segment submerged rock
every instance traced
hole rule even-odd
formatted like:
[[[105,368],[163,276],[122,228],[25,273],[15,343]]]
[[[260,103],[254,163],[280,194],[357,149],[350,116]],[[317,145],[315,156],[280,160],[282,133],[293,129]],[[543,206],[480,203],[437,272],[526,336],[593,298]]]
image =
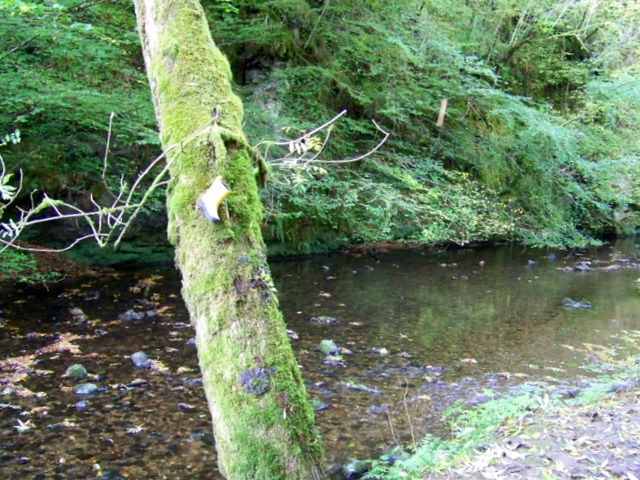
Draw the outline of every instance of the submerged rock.
[[[581,262],[574,266],[573,270],[579,272],[588,272],[592,271],[592,269],[591,265],[587,262]]]
[[[324,339],[320,342],[320,343],[318,347],[321,353],[325,354],[326,355],[337,355],[339,354],[339,350],[336,344],[332,340]]]
[[[87,395],[92,394],[98,391],[98,388],[96,384],[90,383],[84,383],[74,386],[73,391],[76,395]]]
[[[313,410],[316,412],[322,411],[328,409],[329,407],[327,404],[319,400],[314,398],[309,401],[310,404]]]
[[[580,302],[572,300],[571,298],[565,297],[562,302],[563,307],[574,308],[580,308],[587,309],[592,308],[592,307],[591,303],[584,301]]]
[[[384,348],[380,348],[372,347],[370,351],[371,353],[378,354],[384,356],[389,354],[387,353],[389,353],[387,349],[383,347]]]
[[[337,386],[351,390],[359,391],[374,394],[381,394],[380,390],[375,389],[362,384],[356,383],[352,381],[347,382],[339,382]]]
[[[149,366],[150,363],[146,354],[142,351],[138,351],[131,355],[131,359],[133,363],[136,367],[144,367]]]
[[[87,292],[80,297],[82,301],[87,302],[98,300],[102,297],[99,291],[93,291],[91,292]]]
[[[342,472],[345,479],[351,479],[360,478],[367,473],[368,469],[366,462],[358,460],[350,460],[342,466]]]
[[[330,324],[337,323],[337,319],[335,317],[325,316],[320,316],[316,317],[312,317],[310,318],[310,322],[315,323]]]
[[[143,312],[137,312],[133,310],[129,310],[125,312],[121,314],[120,314],[118,318],[123,321],[128,321],[137,320],[141,319],[145,317],[145,313]]]
[[[85,367],[81,364],[73,364],[67,368],[65,373],[69,377],[74,380],[79,380],[87,377],[88,373]]]
[[[328,365],[337,366],[343,366],[344,362],[342,356],[338,355],[328,355],[323,359],[323,363]]]

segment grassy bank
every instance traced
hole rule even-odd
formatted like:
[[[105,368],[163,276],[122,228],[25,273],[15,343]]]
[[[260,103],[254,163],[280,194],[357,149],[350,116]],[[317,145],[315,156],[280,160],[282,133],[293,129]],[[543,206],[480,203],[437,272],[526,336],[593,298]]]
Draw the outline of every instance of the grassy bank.
[[[570,387],[559,388],[551,383],[526,384],[519,395],[494,399],[471,410],[454,407],[447,413],[451,427],[451,437],[446,440],[427,435],[410,454],[395,454],[373,462],[372,470],[364,477],[382,480],[409,479],[507,478],[512,479],[543,478],[616,478],[633,480],[640,477],[640,412],[637,407],[640,394],[640,332],[634,331],[621,334],[617,347],[585,346],[583,350],[589,363],[584,366],[589,375],[575,380]]]

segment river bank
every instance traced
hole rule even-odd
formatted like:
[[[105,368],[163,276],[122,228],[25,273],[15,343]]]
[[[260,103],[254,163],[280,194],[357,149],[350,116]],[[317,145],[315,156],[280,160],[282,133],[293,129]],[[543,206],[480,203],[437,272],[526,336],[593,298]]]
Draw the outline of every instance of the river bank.
[[[467,479],[471,478],[529,480],[545,478],[562,479],[611,479],[637,480],[640,476],[640,411],[638,404],[640,397],[640,358],[639,351],[640,331],[622,333],[619,346],[612,348],[590,345],[583,348],[591,363],[584,367],[599,372],[596,377],[588,380],[577,378],[572,387],[559,389],[542,383],[524,386],[522,394],[493,400],[472,410],[450,409],[452,438],[445,440],[427,436],[413,454],[390,466],[383,461],[373,461],[374,469],[365,476],[379,480],[404,479]]]

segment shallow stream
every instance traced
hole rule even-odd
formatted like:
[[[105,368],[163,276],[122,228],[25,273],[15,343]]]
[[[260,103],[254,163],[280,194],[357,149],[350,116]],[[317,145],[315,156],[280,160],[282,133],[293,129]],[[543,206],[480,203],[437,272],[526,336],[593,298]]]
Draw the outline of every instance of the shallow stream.
[[[459,400],[468,406],[484,401],[495,392],[509,391],[524,382],[543,379],[559,383],[587,372],[580,368],[585,358],[575,350],[585,344],[615,344],[621,331],[640,329],[640,294],[633,282],[640,276],[636,245],[624,242],[589,252],[545,252],[516,248],[389,251],[364,252],[361,256],[329,256],[270,262],[288,328],[299,336],[291,342],[301,365],[309,395],[320,409],[315,417],[332,469],[351,458],[368,458],[379,454],[398,443],[407,444],[427,433],[447,435],[441,413]],[[215,457],[208,413],[199,377],[195,348],[188,342],[193,335],[181,298],[179,276],[170,266],[132,269],[51,285],[49,289],[14,287],[0,290],[0,394],[12,380],[25,396],[0,395],[0,478],[14,479],[157,478],[214,478]],[[83,381],[95,383],[101,390],[85,397],[74,394],[72,387],[81,382],[64,377],[67,366],[81,362],[93,376]],[[341,350],[341,356],[329,359],[317,350],[322,339],[333,340]],[[134,368],[129,356],[142,349],[152,362],[151,368]],[[591,309],[562,306],[566,298],[591,305]]]

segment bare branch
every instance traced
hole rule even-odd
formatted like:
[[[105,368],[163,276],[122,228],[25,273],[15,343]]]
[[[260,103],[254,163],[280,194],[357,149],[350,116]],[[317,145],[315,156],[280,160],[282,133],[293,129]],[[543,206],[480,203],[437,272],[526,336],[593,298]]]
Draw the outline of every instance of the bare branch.
[[[349,159],[327,160],[313,160],[314,163],[347,163],[356,162],[364,159],[370,156],[380,149],[392,133],[386,131],[380,127],[376,121],[372,120],[377,129],[382,133],[383,133],[384,137],[374,148],[362,155]]]
[[[325,138],[317,152],[312,158],[304,158],[305,151],[303,155],[296,156],[286,156],[280,159],[268,162],[269,165],[282,167],[283,166],[291,167],[292,166],[304,167],[312,163],[332,163],[336,164],[357,162],[370,156],[380,149],[392,133],[385,131],[374,119],[372,122],[375,126],[384,136],[382,140],[372,149],[366,153],[353,158],[345,159],[320,159],[318,158],[326,146],[330,137],[331,129],[328,129]],[[330,126],[347,111],[345,110],[328,122],[308,133],[289,142],[271,142],[272,145],[279,145],[281,146],[294,144],[298,144],[310,138],[312,134]]]
[[[33,198],[35,191],[31,195],[31,207],[27,210],[17,207],[18,217],[0,225],[0,252],[8,248],[30,251],[61,252],[68,250],[82,241],[93,238],[102,248],[115,236],[115,247],[119,245],[128,228],[152,195],[158,188],[168,185],[170,181],[165,179],[176,156],[168,157],[169,153],[177,148],[181,149],[205,132],[211,127],[212,120],[198,129],[181,141],[170,146],[157,157],[138,175],[130,188],[124,178],[120,177],[118,192],[110,192],[113,198],[109,207],[102,206],[91,194],[89,197],[90,209],[83,209],[68,202],[51,198],[45,193],[39,203]],[[22,232],[29,227],[55,221],[74,220],[84,220],[91,233],[75,239],[66,247],[53,249],[19,246],[16,241]],[[22,188],[22,175],[20,174],[20,187],[5,186],[4,193],[8,189],[12,192],[5,203],[0,203],[0,212],[4,211],[15,199]],[[109,119],[107,142],[103,164],[102,178],[106,176],[113,118],[113,112]],[[4,162],[0,156],[0,187],[5,185],[7,176]],[[166,162],[162,168],[150,181],[150,185],[145,187],[145,181],[165,158]],[[138,193],[142,198],[139,202],[134,202],[134,197]],[[45,217],[40,216],[46,209],[51,213]]]
[[[76,245],[85,240],[94,239],[96,238],[94,234],[90,234],[77,238],[70,244],[65,247],[61,248],[51,249],[45,248],[25,247],[18,244],[13,243],[13,241],[8,242],[0,238],[0,252],[10,247],[11,248],[17,250],[25,251],[36,252],[59,253],[67,251],[74,247]],[[100,237],[106,237],[106,234],[99,234]]]
[[[109,123],[108,127],[106,144],[104,157],[103,160],[103,164],[102,179],[104,180],[106,175],[107,165],[110,148],[110,144],[113,120],[115,113],[111,112],[109,119]]]
[[[4,54],[0,56],[0,62],[10,55],[26,45],[38,37],[38,35],[37,34],[25,40],[16,46],[13,47],[8,50]]]
[[[119,180],[119,186],[116,192],[109,191],[112,197],[108,206],[104,206],[91,195],[89,197],[90,208],[85,209],[64,201],[51,198],[45,193],[38,203],[34,198],[35,191],[31,196],[31,206],[28,210],[14,208],[18,215],[7,223],[0,224],[0,252],[8,248],[30,251],[57,252],[66,251],[84,240],[94,239],[102,248],[112,241],[116,248],[121,242],[132,223],[157,189],[167,185],[171,182],[167,177],[173,163],[182,149],[191,142],[211,130],[214,119],[193,132],[181,141],[170,146],[148,164],[146,168],[140,172],[130,186],[122,175]],[[345,109],[326,123],[290,141],[266,141],[259,143],[257,147],[263,146],[267,153],[271,147],[289,147],[290,154],[278,160],[270,162],[270,165],[295,169],[298,171],[291,180],[285,176],[272,180],[286,185],[297,184],[305,181],[300,172],[308,173],[309,165],[317,163],[342,163],[357,162],[370,156],[380,149],[391,135],[373,120],[376,129],[382,133],[383,137],[374,148],[364,154],[350,159],[332,160],[324,160],[319,158],[328,144],[334,123],[347,113]],[[16,241],[25,228],[62,220],[83,220],[90,233],[75,239],[68,245],[62,248],[35,248],[18,245]],[[15,200],[22,187],[22,177],[21,172],[19,188],[6,185],[8,179],[4,162],[0,156],[0,187],[5,186],[4,192],[12,192],[10,196],[4,195],[5,203],[0,203],[0,213]],[[106,179],[114,114],[109,117],[106,146],[103,160],[102,179]],[[323,141],[314,136],[325,129]],[[327,173],[322,169],[313,167],[317,171]],[[49,216],[42,216],[45,211],[49,212]],[[133,201],[139,196],[140,201]],[[179,152],[171,153],[178,148]]]
[[[292,143],[297,143],[309,138],[318,132],[328,127],[333,124],[341,117],[347,113],[347,110],[343,110],[338,114],[330,120],[324,124],[305,134],[295,139],[281,142],[269,141],[263,141],[257,144],[254,148],[257,148],[264,144],[272,145],[287,146]]]

